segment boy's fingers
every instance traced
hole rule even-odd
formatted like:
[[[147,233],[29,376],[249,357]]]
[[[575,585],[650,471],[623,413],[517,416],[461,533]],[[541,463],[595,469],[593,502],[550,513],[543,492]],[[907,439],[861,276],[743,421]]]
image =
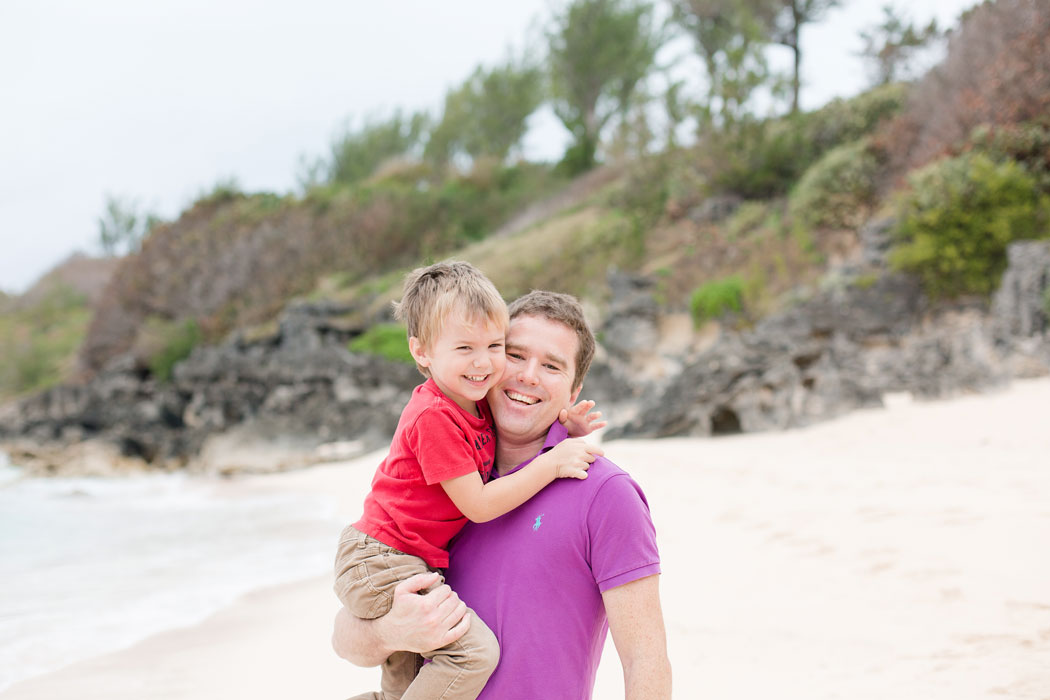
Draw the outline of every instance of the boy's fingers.
[[[560,410],[558,418],[559,422],[564,424],[568,419],[568,410],[564,409]]]

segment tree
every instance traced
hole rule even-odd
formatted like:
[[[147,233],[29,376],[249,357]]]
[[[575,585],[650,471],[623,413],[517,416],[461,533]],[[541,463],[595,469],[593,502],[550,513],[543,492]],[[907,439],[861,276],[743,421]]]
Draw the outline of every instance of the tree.
[[[932,19],[925,27],[918,28],[908,21],[890,5],[883,6],[883,22],[859,34],[865,45],[860,54],[872,62],[874,83],[881,86],[901,79],[909,62],[916,52],[943,36],[937,25],[936,20]]]
[[[690,35],[707,73],[708,99],[699,116],[702,128],[719,127],[725,129],[739,123],[746,113],[748,102],[754,90],[768,80],[770,75],[764,54],[765,27],[762,15],[755,11],[754,3],[743,0],[672,0],[672,19]]]
[[[510,58],[504,64],[487,71],[479,66],[462,85],[452,89],[446,95],[441,120],[431,132],[424,151],[424,158],[439,165],[444,165],[463,152],[475,160],[488,155],[502,161],[519,144],[525,133],[527,120],[543,100],[542,70],[527,60],[516,61]]]
[[[773,42],[787,47],[793,53],[793,68],[791,82],[792,96],[791,113],[796,114],[799,110],[799,99],[801,83],[800,73],[802,53],[800,39],[802,25],[819,21],[828,10],[841,5],[841,0],[765,0],[766,6],[762,12],[769,27],[770,37]]]
[[[417,113],[407,116],[399,110],[387,119],[368,119],[357,129],[346,128],[342,135],[333,140],[331,147],[331,159],[327,165],[327,182],[349,184],[368,178],[384,161],[409,154],[421,145],[422,137],[428,125],[428,119],[425,113]]]
[[[540,67],[524,62],[518,64],[513,61],[508,62],[489,71],[476,71],[475,76],[477,101],[473,113],[474,129],[465,142],[467,152],[474,158],[487,155],[503,160],[512,148],[518,145],[525,133],[527,119],[538,107],[543,99],[543,76]]]
[[[632,95],[654,66],[656,52],[664,39],[654,28],[652,5],[634,0],[575,0],[555,19],[548,33],[553,111],[572,134],[574,141],[563,159],[563,166],[571,173],[582,172],[594,166],[602,131],[617,116],[623,117],[630,108]]]
[[[99,244],[104,254],[108,256],[116,256],[137,250],[143,240],[161,220],[154,213],[140,213],[138,203],[134,200],[107,195],[104,213],[98,218]]]

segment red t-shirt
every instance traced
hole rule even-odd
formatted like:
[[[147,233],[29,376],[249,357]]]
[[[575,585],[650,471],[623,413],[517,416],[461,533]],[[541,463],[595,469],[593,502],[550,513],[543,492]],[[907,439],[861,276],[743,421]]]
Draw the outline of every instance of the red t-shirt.
[[[465,411],[439,389],[431,378],[414,390],[411,398],[402,413],[387,457],[379,466],[364,504],[364,515],[353,527],[402,552],[422,557],[432,568],[446,568],[448,564],[447,546],[450,539],[460,531],[467,521],[442,488],[440,482],[477,471],[486,481],[494,463],[495,436],[491,414],[485,400],[476,403],[481,417],[475,417]]]

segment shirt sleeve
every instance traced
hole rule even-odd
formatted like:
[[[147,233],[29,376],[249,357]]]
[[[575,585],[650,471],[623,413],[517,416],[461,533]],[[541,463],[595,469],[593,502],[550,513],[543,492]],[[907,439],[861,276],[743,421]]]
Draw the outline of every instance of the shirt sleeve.
[[[456,422],[451,414],[441,408],[434,407],[423,411],[418,417],[412,430],[411,441],[412,450],[420,466],[425,482],[430,485],[478,471],[478,467],[475,457],[476,448],[468,438],[467,432]]]
[[[587,518],[590,541],[590,564],[594,578],[601,592],[660,572],[660,568],[655,529],[645,497],[637,483],[625,473],[612,476],[602,485],[591,504]]]

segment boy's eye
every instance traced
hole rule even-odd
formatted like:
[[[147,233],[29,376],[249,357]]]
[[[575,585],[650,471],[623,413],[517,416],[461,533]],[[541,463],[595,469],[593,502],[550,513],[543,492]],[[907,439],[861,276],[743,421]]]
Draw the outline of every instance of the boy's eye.
[[[504,346],[503,345],[502,343],[494,343],[489,346],[490,349],[497,350],[502,350]]]

